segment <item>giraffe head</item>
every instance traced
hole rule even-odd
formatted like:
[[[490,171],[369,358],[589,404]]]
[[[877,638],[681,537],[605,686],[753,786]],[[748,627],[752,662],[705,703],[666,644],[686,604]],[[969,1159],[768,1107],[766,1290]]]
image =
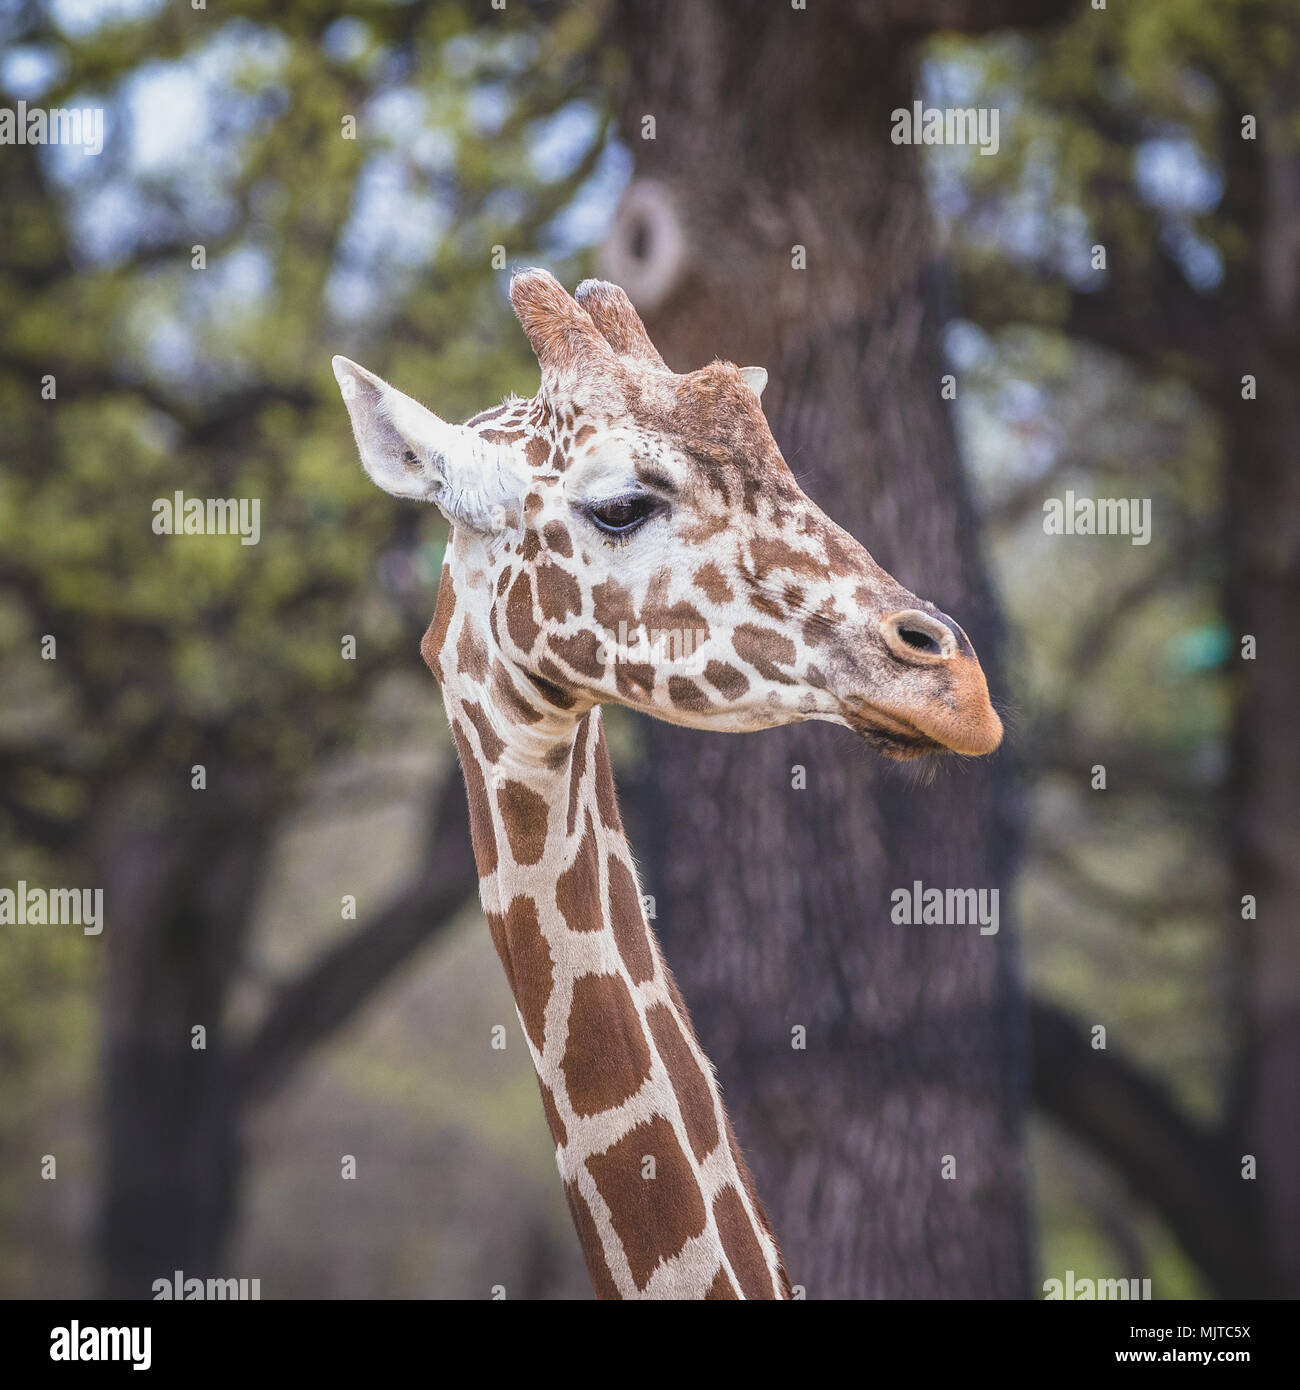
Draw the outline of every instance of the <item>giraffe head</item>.
[[[573,298],[544,270],[516,273],[509,295],[542,370],[540,392],[452,426],[346,358],[333,359],[366,471],[388,493],[435,502],[454,526],[440,604],[470,600],[481,607],[482,629],[469,662],[478,675],[491,668],[509,703],[556,713],[614,701],[692,727],[742,732],[813,718],[846,725],[887,756],[905,759],[940,750],[977,755],[995,750],[1003,735],[976,653],[956,621],[903,587],[801,491],[772,437],[759,401],[767,373],[720,362],[680,376],[667,369],[624,291],[609,283],[584,281]],[[425,649],[444,685],[455,680],[466,654],[447,660]]]

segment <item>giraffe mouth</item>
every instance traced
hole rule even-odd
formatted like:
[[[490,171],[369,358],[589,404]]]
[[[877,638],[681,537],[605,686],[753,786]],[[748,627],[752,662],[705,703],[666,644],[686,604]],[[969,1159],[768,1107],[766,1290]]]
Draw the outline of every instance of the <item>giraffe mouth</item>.
[[[874,749],[883,755],[899,761],[919,758],[931,754],[947,751],[945,745],[906,721],[861,702],[855,709],[845,710],[843,716],[845,723]]]

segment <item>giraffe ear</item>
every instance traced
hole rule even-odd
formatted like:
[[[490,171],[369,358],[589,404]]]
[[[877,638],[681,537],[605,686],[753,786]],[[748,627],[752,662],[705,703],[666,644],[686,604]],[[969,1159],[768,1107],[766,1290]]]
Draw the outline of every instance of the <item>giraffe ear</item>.
[[[379,487],[394,496],[434,502],[450,522],[488,535],[504,529],[522,502],[524,483],[506,452],[462,426],[449,424],[375,375],[341,355],[333,357],[332,366],[351,420],[364,470]]]
[[[754,394],[760,398],[768,380],[768,373],[763,367],[740,367],[740,374]]]

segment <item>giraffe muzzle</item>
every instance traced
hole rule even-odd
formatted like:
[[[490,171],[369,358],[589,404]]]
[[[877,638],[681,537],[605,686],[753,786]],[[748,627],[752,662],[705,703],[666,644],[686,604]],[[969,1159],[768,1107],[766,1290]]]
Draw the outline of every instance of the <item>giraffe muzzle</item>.
[[[974,757],[991,753],[1002,743],[1003,725],[990,700],[984,673],[966,634],[950,617],[931,607],[930,611],[910,607],[890,614],[878,621],[880,635],[892,661],[888,678],[870,693],[852,693],[843,699],[846,721],[884,755],[902,760],[941,750]]]

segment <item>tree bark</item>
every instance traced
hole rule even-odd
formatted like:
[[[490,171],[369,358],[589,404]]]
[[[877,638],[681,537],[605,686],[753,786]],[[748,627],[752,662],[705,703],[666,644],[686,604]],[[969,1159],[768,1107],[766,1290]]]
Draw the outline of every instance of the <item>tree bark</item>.
[[[1006,912],[997,936],[970,927],[900,926],[890,922],[890,890],[912,886],[1010,888],[1015,833],[1006,812],[1007,755],[942,769],[928,786],[872,758],[846,733],[816,723],[736,739],[645,723],[649,780],[632,805],[660,932],[720,1077],[794,1281],[812,1297],[1017,1297],[1029,1289],[1021,1126],[1027,1089],[1021,984]],[[915,28],[862,27],[819,10],[677,1],[617,8],[615,36],[630,58],[622,116],[637,175],[608,252],[671,367],[686,371],[717,357],[770,368],[765,404],[774,433],[800,484],[901,582],[955,616],[969,632],[998,696],[997,625],[940,381],[943,272],[935,257],[917,149],[890,143],[890,110],[913,102]],[[795,1027],[807,1029],[806,1051],[791,1045]]]
[[[1297,732],[1296,693],[1300,688],[1300,644],[1296,640],[1296,616],[1300,609],[1300,476],[1292,459],[1300,427],[1300,405],[1294,392],[1300,358],[1294,349],[1262,338],[1250,360],[1225,363],[1225,379],[1234,381],[1249,370],[1258,376],[1259,399],[1235,402],[1228,413],[1229,613],[1235,650],[1228,660],[1242,671],[1231,788],[1237,893],[1228,926],[1240,950],[1245,1026],[1230,1123],[1240,1138],[1237,1167],[1227,1180],[1256,1189],[1275,1297],[1300,1298],[1300,1089],[1296,1080],[1300,1056],[1300,934],[1295,913],[1300,884],[1300,736]],[[1254,659],[1243,659],[1241,640],[1249,634],[1258,643]],[[1255,919],[1243,921],[1241,903],[1248,894],[1254,901]],[[1254,1156],[1258,1173],[1250,1183],[1242,1169],[1247,1155]]]
[[[104,1025],[104,1128],[98,1242],[101,1295],[118,1298],[148,1298],[153,1281],[181,1269],[187,1277],[222,1276],[220,1262],[235,1219],[242,1168],[239,1109],[231,1078],[224,1015],[230,987],[241,957],[270,834],[248,797],[226,803],[215,788],[191,793],[208,803],[191,808],[159,799],[156,788],[133,783],[122,788],[101,815],[94,856],[106,906],[105,939],[110,945]],[[202,1049],[193,1046],[193,1028],[201,1025],[206,1033]]]

